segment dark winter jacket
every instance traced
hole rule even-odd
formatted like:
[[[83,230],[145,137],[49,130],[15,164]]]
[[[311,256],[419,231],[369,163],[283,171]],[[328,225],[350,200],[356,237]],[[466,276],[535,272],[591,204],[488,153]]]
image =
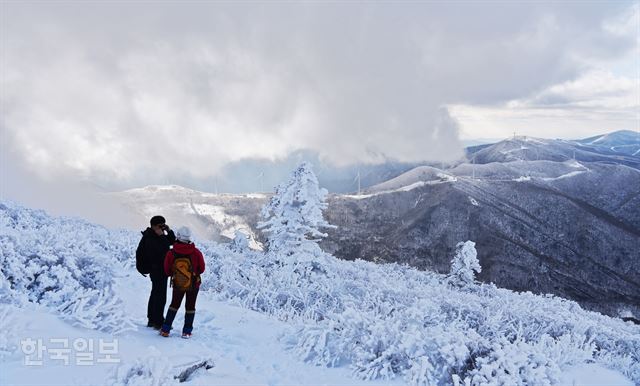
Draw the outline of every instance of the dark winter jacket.
[[[198,277],[205,271],[205,262],[201,251],[196,248],[195,244],[191,243],[183,243],[179,241],[173,244],[173,251],[168,251],[164,260],[164,269],[167,276],[173,276],[174,251],[181,255],[189,255],[194,274]],[[199,288],[200,284],[199,277],[196,281],[196,288]]]
[[[136,251],[136,267],[140,273],[162,274],[164,272],[163,267],[164,259],[167,252],[176,239],[174,232],[169,230],[167,235],[158,235],[150,228],[148,228],[142,232],[142,237]]]

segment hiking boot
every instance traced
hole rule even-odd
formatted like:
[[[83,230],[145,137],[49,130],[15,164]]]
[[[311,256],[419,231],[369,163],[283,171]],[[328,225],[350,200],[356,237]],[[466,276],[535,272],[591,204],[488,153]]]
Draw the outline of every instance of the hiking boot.
[[[191,333],[182,333],[182,338],[185,339],[190,339],[192,335]]]
[[[169,337],[169,331],[162,330],[161,329],[159,334],[164,337]]]
[[[162,326],[162,324],[152,324],[152,326],[151,327],[156,330],[161,330]]]

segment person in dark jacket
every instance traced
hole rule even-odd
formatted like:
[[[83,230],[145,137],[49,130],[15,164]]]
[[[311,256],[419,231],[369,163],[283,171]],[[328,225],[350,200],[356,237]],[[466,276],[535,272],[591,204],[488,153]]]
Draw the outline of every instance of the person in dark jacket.
[[[205,262],[201,252],[191,240],[191,233],[189,228],[183,226],[178,229],[177,234],[177,240],[173,246],[173,250],[167,252],[164,262],[164,268],[167,276],[171,276],[174,281],[173,287],[172,300],[167,312],[165,319],[160,332],[162,336],[168,337],[171,329],[173,321],[180,307],[183,297],[186,297],[184,325],[182,331],[182,337],[186,339],[190,338],[192,333],[195,313],[195,304],[201,281],[200,276],[205,270]],[[174,278],[175,270],[174,262],[176,258],[184,258],[188,257],[191,263],[191,272],[193,280],[188,290],[177,288]]]
[[[142,237],[136,251],[136,265],[139,272],[144,275],[149,273],[152,285],[151,293],[149,299],[147,312],[148,322],[147,326],[157,329],[161,328],[164,321],[163,317],[167,291],[167,277],[164,271],[164,259],[167,252],[176,239],[174,232],[166,224],[165,218],[161,216],[153,216],[150,221],[150,226],[146,230],[142,232]]]

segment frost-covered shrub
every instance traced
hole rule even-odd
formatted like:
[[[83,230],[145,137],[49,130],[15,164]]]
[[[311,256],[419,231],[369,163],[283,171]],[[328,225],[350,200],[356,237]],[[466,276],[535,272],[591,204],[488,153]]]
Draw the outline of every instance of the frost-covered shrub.
[[[492,341],[486,354],[474,358],[474,369],[468,374],[472,385],[544,385],[549,386],[559,383],[561,374],[561,368],[569,365],[591,361],[595,345],[589,341],[585,342],[580,338],[568,334],[559,338],[554,338],[544,334],[537,342],[527,342],[521,338],[511,342],[505,337]]]
[[[201,245],[211,268],[211,286],[223,299],[300,324],[285,340],[290,348],[304,360],[320,366],[351,366],[356,377],[367,379],[386,378],[402,378],[412,385],[435,385],[464,384],[512,382],[532,385],[553,383],[564,368],[573,364],[594,362],[619,371],[639,383],[640,327],[596,313],[583,310],[577,303],[550,295],[537,295],[500,289],[491,284],[470,284],[461,288],[450,285],[450,277],[395,264],[376,264],[360,260],[349,262],[330,257],[324,262],[322,275],[316,274],[307,280],[293,280],[292,275],[273,269],[275,263],[263,253],[254,251],[246,256],[233,253],[223,246],[206,243]]]
[[[236,253],[231,245],[223,246],[207,242],[198,245],[207,259],[207,272],[203,275],[202,290],[213,290],[219,293],[221,297],[248,308],[273,315],[283,320],[287,320],[299,318],[315,320],[323,319],[327,313],[340,308],[340,295],[332,285],[332,276],[318,265],[318,270],[313,270],[314,262],[292,262],[288,264],[280,264],[274,261],[265,253],[258,251],[248,251],[243,254]],[[327,259],[336,259],[328,255]]]
[[[465,242],[461,242],[456,245],[456,251],[451,263],[450,281],[453,285],[462,286],[473,284],[475,277],[475,273],[481,273],[481,267],[477,258],[477,253],[474,241],[467,241]]]
[[[115,276],[124,268],[132,269],[133,260],[131,256],[137,242],[135,233],[124,231],[110,231],[103,227],[93,225],[79,219],[50,217],[44,212],[25,208],[6,202],[0,204],[0,284],[3,301],[18,304],[29,302],[45,305],[59,313],[61,317],[84,327],[111,332],[117,332],[133,328],[130,316],[125,314],[121,300],[117,297],[113,288]]]
[[[468,365],[472,351],[477,350],[478,342],[481,338],[474,331],[453,325],[433,324],[429,316],[419,312],[417,308],[409,308],[387,316],[376,315],[375,311],[359,312],[351,307],[343,313],[321,323],[327,328],[316,326],[300,328],[295,334],[296,338],[288,342],[299,355],[307,361],[318,365],[335,366],[350,363],[356,377],[364,379],[392,379],[405,374],[405,379],[413,384],[426,385],[440,384],[444,380],[451,379],[451,375],[463,372]]]
[[[479,363],[490,367],[492,347],[498,342],[523,342],[506,348],[528,350],[532,352],[516,364],[529,384],[544,384],[555,379],[555,367],[561,368],[576,363],[594,361],[618,370],[637,368],[640,337],[638,328],[593,312],[582,310],[576,303],[551,296],[542,296],[499,289],[492,285],[479,285],[469,290],[460,291],[450,286],[447,277],[396,265],[377,265],[360,261],[352,262],[335,261],[328,269],[334,273],[333,286],[341,289],[336,292],[345,311],[327,314],[326,319],[315,325],[304,324],[288,342],[303,359],[319,365],[334,366],[350,362],[356,375],[365,378],[389,378],[402,375],[412,384],[451,384],[454,374],[464,380],[478,364],[476,358],[484,358]],[[623,372],[636,381],[637,375],[628,370]],[[546,369],[538,371],[529,370],[539,367]],[[602,357],[600,351],[611,356]]]
[[[638,351],[623,354],[613,351],[605,351],[596,353],[596,362],[608,368],[616,370],[635,382],[636,384],[640,384],[640,362],[638,358]]]
[[[114,386],[153,386],[176,385],[180,384],[175,378],[175,374],[172,373],[173,365],[167,357],[162,355],[154,346],[149,346],[148,355],[143,358],[139,358],[131,363],[124,363],[114,368],[109,379],[104,383]]]

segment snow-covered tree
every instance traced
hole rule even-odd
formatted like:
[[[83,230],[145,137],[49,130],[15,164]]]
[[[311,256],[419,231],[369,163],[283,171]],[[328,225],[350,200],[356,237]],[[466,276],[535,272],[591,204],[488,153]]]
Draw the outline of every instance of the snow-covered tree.
[[[456,252],[454,257],[451,262],[450,281],[453,285],[463,286],[468,285],[473,283],[475,279],[475,273],[481,272],[481,267],[477,258],[477,253],[474,241],[468,241],[464,242],[461,242],[456,245]]]
[[[262,211],[262,216],[265,220],[258,225],[268,236],[268,253],[275,259],[285,264],[302,261],[311,261],[323,254],[318,244],[319,239],[328,236],[320,229],[333,227],[323,217],[323,210],[327,208],[326,198],[328,191],[320,186],[310,163],[304,162],[294,170],[289,179],[277,187],[274,195]]]
[[[230,248],[233,251],[237,253],[242,253],[250,250],[249,243],[249,236],[244,232],[240,230],[235,230],[234,238],[231,243]]]

